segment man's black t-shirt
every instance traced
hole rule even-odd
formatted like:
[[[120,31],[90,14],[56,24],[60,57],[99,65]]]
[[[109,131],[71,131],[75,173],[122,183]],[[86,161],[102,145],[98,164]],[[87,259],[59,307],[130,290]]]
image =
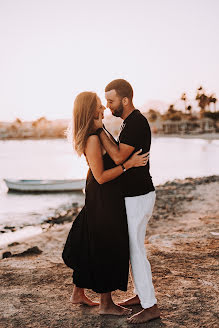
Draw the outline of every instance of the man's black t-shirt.
[[[151,140],[151,131],[147,119],[143,116],[139,110],[135,109],[124,121],[122,125],[122,129],[118,139],[119,143],[126,144],[135,147],[134,153],[142,148],[142,153],[146,153],[150,150]],[[122,187],[124,197],[131,197],[136,196],[143,195],[155,190],[149,171],[150,164],[148,160],[147,166],[132,168],[123,173],[121,177]]]

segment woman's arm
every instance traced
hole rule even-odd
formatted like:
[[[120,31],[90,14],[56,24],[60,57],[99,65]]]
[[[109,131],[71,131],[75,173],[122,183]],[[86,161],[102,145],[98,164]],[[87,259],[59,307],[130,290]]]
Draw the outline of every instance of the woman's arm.
[[[93,135],[88,138],[85,151],[86,157],[90,168],[97,182],[100,184],[110,181],[116,178],[122,174],[123,173],[123,169],[121,165],[119,165],[111,169],[105,170],[104,169],[102,154],[100,141],[97,135]],[[148,154],[138,155],[140,151],[136,153],[129,159],[129,160],[124,163],[123,164],[126,170],[127,170],[132,167],[141,166],[145,166],[147,162],[148,158]]]

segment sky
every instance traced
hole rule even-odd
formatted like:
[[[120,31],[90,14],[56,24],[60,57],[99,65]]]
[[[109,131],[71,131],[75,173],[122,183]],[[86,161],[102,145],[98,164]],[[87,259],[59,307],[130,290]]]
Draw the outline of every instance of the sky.
[[[166,103],[174,103],[185,91],[192,100],[197,88],[202,84],[208,93],[215,93],[219,98],[219,0],[70,0],[0,0],[0,120],[12,121],[18,117],[24,120],[33,120],[43,115],[50,119],[71,117],[74,98],[80,91],[96,91],[105,106],[104,88],[112,79],[123,78],[130,82],[134,90],[134,104],[137,108],[151,101],[160,101]]]

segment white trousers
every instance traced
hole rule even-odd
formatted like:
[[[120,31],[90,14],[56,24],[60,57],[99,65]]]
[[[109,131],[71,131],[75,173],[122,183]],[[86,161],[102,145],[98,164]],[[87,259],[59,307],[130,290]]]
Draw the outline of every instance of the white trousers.
[[[151,267],[146,255],[146,251],[144,245],[146,229],[147,224],[152,214],[156,197],[155,190],[149,193],[144,195],[132,197],[125,197],[125,201],[127,216],[129,236],[130,255],[130,259],[132,270],[132,277],[135,289],[134,291],[139,297],[141,305],[144,309],[151,307],[158,302],[155,297],[154,285],[153,287],[152,278]]]

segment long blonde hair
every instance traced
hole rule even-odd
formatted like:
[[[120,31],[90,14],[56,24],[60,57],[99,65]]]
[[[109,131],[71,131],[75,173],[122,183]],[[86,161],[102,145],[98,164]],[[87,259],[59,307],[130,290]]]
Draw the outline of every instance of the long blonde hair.
[[[72,127],[73,145],[76,152],[80,156],[84,153],[86,145],[87,140],[90,133],[94,132],[94,117],[97,106],[97,97],[96,93],[92,92],[83,92],[78,94],[74,102],[72,122]]]

